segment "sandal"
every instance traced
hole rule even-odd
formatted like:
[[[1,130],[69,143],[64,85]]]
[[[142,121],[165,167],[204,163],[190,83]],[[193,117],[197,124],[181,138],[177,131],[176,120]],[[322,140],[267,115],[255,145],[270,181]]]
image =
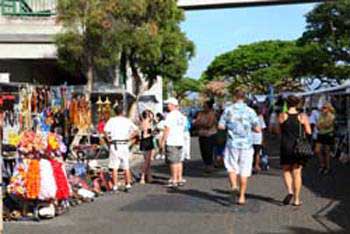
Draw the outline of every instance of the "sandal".
[[[293,197],[293,194],[289,194],[283,199],[282,203],[285,205],[289,205]]]
[[[303,202],[299,202],[299,204],[295,203],[292,204],[292,206],[298,207],[302,206]]]

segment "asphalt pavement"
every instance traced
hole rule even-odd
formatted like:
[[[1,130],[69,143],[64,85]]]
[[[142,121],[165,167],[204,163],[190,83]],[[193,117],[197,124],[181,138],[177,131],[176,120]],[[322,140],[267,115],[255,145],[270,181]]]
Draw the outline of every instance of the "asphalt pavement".
[[[248,234],[252,233],[261,234],[295,234],[303,233],[307,234],[350,233],[350,165],[344,165],[334,162],[333,174],[326,176],[317,176],[317,161],[313,158],[304,170],[304,185],[302,193],[303,207],[283,206],[281,201],[286,194],[282,181],[281,172],[278,161],[278,142],[276,138],[270,138],[268,149],[270,156],[270,170],[254,176],[249,181],[247,205],[243,206],[235,205],[229,189],[225,171],[221,169],[208,176],[203,173],[203,168],[200,158],[197,139],[192,138],[192,160],[186,163],[185,170],[186,186],[176,189],[169,189],[165,187],[168,177],[168,170],[163,161],[155,161],[153,168],[155,179],[154,183],[145,185],[135,184],[130,193],[119,192],[118,194],[110,194],[97,198],[94,202],[71,208],[69,212],[53,219],[36,222],[13,222],[5,223],[5,233],[12,234],[68,233],[131,234],[208,234],[227,234]]]

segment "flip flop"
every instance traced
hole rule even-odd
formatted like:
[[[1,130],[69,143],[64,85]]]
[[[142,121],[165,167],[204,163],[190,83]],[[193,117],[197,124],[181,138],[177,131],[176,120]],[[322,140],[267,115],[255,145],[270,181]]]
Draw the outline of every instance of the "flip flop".
[[[245,202],[237,202],[236,204],[240,206],[243,206],[247,203]]]
[[[302,206],[303,202],[298,203],[300,204],[293,203],[292,206],[298,207]]]
[[[293,197],[293,194],[289,194],[283,199],[282,203],[285,205],[289,205]]]

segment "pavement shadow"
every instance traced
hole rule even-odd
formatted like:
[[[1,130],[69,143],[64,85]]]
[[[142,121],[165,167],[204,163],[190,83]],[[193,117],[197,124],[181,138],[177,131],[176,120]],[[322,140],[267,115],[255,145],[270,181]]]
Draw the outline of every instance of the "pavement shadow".
[[[204,168],[203,163],[201,160],[190,160],[185,162],[184,163],[184,176],[186,177],[199,178],[224,178],[227,176],[224,169],[223,168],[217,169],[213,170],[215,171],[209,174],[205,174],[203,168]],[[163,163],[158,163],[153,165],[152,166],[152,171],[153,171],[158,174],[169,175],[169,169],[167,164]]]
[[[344,229],[346,233],[350,233],[350,169],[349,165],[343,165],[334,159],[332,163],[333,172],[329,175],[325,176],[317,174],[318,166],[318,162],[315,158],[314,160],[310,161],[307,166],[304,170],[303,181],[304,185],[318,196],[329,199],[329,203],[313,215],[315,220],[326,228],[328,226],[321,221],[326,218]]]
[[[248,193],[246,195],[247,199],[256,200],[257,200],[265,202],[275,205],[279,206],[283,206],[282,202],[273,198],[256,194],[252,194]],[[229,190],[215,189],[212,190],[215,192],[221,194],[231,195],[233,193]]]
[[[303,170],[303,186],[313,192],[316,196],[329,199],[331,201],[313,215],[314,220],[324,227],[329,232],[320,232],[302,228],[294,227],[290,227],[291,233],[315,233],[319,234],[324,233],[333,233],[332,231],[323,220],[327,219],[342,228],[344,232],[333,232],[335,233],[350,233],[350,169],[349,165],[343,165],[335,159],[332,160],[332,172],[330,175],[324,176],[318,174],[318,159],[312,158]],[[269,162],[273,173],[280,169],[278,157],[280,155],[279,148],[279,137],[266,135],[266,149],[269,155],[274,159]]]
[[[220,196],[216,195],[206,192],[193,189],[169,189],[168,192],[174,194],[179,194],[194,197],[211,202],[211,203],[215,203],[220,205],[226,207],[231,204],[232,204],[232,200],[230,200],[230,198],[226,196]]]
[[[288,227],[287,226],[286,231],[280,232],[273,232],[273,234],[346,234],[350,232],[340,231],[322,231],[314,230],[309,228],[297,227]],[[259,234],[271,234],[271,232],[259,232]]]

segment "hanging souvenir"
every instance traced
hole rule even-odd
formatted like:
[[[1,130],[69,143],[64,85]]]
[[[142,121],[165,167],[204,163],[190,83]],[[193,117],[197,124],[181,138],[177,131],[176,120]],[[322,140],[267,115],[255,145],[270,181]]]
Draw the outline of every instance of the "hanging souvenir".
[[[78,121],[78,100],[74,97],[71,102],[69,108],[69,118],[71,123],[75,126],[77,125]]]

